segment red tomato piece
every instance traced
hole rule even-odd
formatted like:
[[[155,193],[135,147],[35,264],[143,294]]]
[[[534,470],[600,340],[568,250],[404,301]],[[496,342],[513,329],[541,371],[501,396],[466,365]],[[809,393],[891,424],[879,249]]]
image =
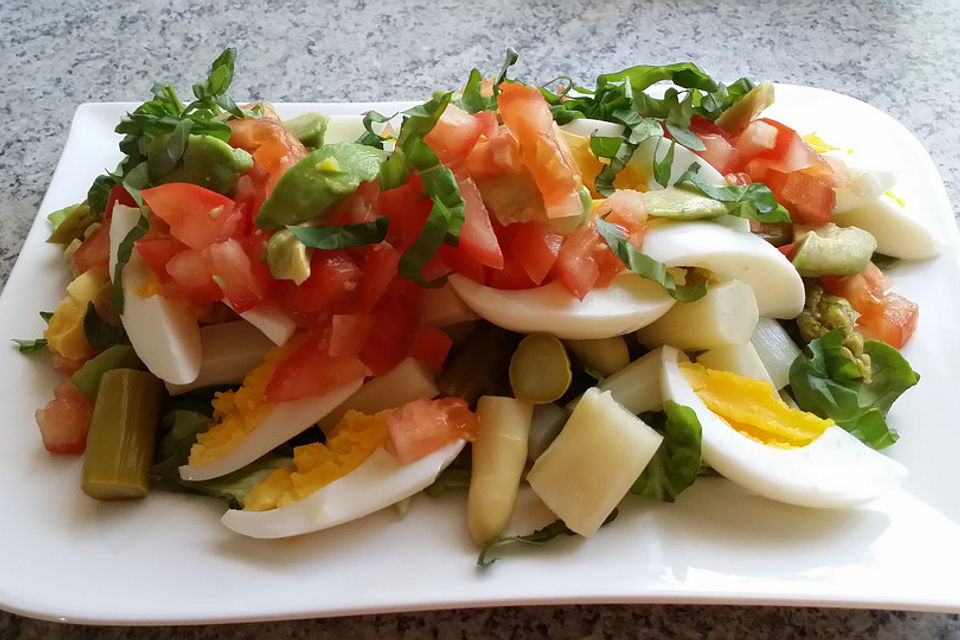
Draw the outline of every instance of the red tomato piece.
[[[213,279],[213,273],[211,269],[211,259],[207,252],[199,249],[187,249],[178,253],[168,260],[165,266],[166,280],[170,282],[175,296],[185,298],[200,303],[219,301],[224,297],[224,292]]]
[[[561,281],[570,293],[582,300],[593,287],[600,275],[598,266],[592,257],[597,239],[597,234],[593,226],[585,225],[566,236],[558,254],[554,270]]]
[[[309,338],[289,355],[279,366],[264,391],[263,401],[271,404],[293,401],[308,397],[320,396],[365,376],[369,371],[356,356],[331,356],[328,352],[328,342],[315,335]]]
[[[734,147],[726,138],[716,134],[702,134],[698,136],[706,148],[705,150],[694,152],[698,155],[719,172],[723,174],[729,173],[739,166],[740,162],[739,155]]]
[[[469,179],[458,180],[460,191],[465,203],[465,211],[464,220],[459,237],[459,250],[482,265],[497,269],[502,268],[504,263],[503,255],[488,213],[479,191],[473,181]]]
[[[449,335],[441,329],[432,327],[421,327],[414,337],[410,352],[410,356],[422,363],[436,370],[441,370],[452,346],[452,341]]]
[[[438,251],[437,256],[444,267],[450,271],[461,274],[470,279],[483,284],[485,281],[485,267],[474,259],[458,248],[443,244]],[[426,266],[423,272],[428,273],[429,271]]]
[[[741,157],[745,160],[754,158],[762,154],[771,152],[776,145],[779,131],[776,127],[763,120],[753,120],[735,140],[736,149]]]
[[[72,258],[77,271],[82,273],[94,267],[99,267],[106,271],[109,267],[110,241],[109,236],[110,222],[102,222],[99,227],[77,247]]]
[[[55,454],[73,455],[82,454],[85,448],[87,431],[92,415],[92,406],[88,398],[68,379],[61,382],[54,390],[54,398],[42,409],[36,411],[35,417],[40,430],[44,445],[48,452]]]
[[[518,255],[510,253],[505,256],[504,268],[497,270],[488,268],[486,271],[485,282],[486,285],[494,288],[508,290],[520,290],[533,288],[538,285],[532,280],[523,266]]]
[[[554,266],[563,241],[563,236],[549,231],[540,224],[535,222],[512,224],[509,228],[516,228],[510,247],[513,254],[519,262],[521,266],[534,285],[540,285]]]
[[[479,140],[470,152],[465,161],[466,172],[475,179],[508,175],[517,175],[525,171],[520,156],[520,150],[517,140],[506,127],[501,127],[487,138]]]
[[[405,251],[416,239],[432,208],[432,201],[424,193],[422,180],[415,172],[403,186],[380,192],[377,203],[378,213],[391,219],[388,234],[388,241],[401,251]]]
[[[315,251],[310,261],[311,271],[309,278],[300,285],[295,285],[291,282],[287,282],[288,298],[296,311],[307,314],[336,311],[346,307],[349,295],[358,287],[363,275],[359,267],[347,251],[340,250],[334,251]]]
[[[231,130],[229,145],[248,151],[253,157],[256,166],[246,174],[252,178],[254,189],[265,199],[272,191],[279,179],[285,171],[307,155],[307,151],[303,144],[285,129],[280,119],[269,105],[263,105],[263,115],[258,118],[239,118],[226,121]],[[255,215],[259,207],[249,212],[249,215]]]
[[[803,171],[796,171],[785,173],[771,169],[766,172],[763,182],[770,188],[776,198],[791,214],[792,221],[820,226],[830,221],[836,195],[833,187],[824,179]]]
[[[377,321],[366,343],[360,353],[361,360],[370,368],[374,375],[381,375],[391,370],[408,354],[415,334],[419,327],[422,301],[420,287],[406,280],[397,280],[389,296],[383,299],[374,311]]]
[[[363,313],[368,313],[373,310],[388,289],[391,283],[398,273],[397,268],[401,253],[388,243],[384,242],[376,245],[368,246],[363,254],[362,265],[362,275],[350,299],[356,304],[356,310]]]
[[[243,224],[243,214],[230,198],[196,185],[185,183],[169,183],[141,191],[141,196],[153,213],[170,225],[170,234],[191,248],[200,249],[215,243],[221,242],[235,235]]]
[[[449,104],[431,131],[423,139],[444,164],[449,166],[462,160],[473,147],[483,132],[482,128],[483,122],[453,104]]]
[[[136,202],[126,189],[116,184],[109,193],[108,199],[105,210],[105,217],[109,219],[112,214],[113,209],[116,204],[119,204],[130,207],[137,207]]]
[[[224,298],[237,313],[242,313],[258,305],[268,298],[273,280],[267,267],[263,263],[251,259],[237,240],[229,239],[208,248],[214,280],[222,289]]]
[[[169,261],[177,254],[188,249],[186,245],[173,237],[157,235],[153,237],[146,236],[135,243],[135,248],[147,265],[161,282],[167,282],[171,279],[166,268]]]
[[[829,276],[821,278],[821,284],[827,292],[846,298],[859,314],[857,324],[863,328],[865,333],[898,349],[902,348],[914,333],[919,314],[918,305],[896,293],[887,291],[890,283],[876,266],[871,263],[862,273],[841,277]]]
[[[354,356],[360,353],[376,323],[376,317],[371,314],[337,314],[332,316],[329,351],[330,356]]]
[[[408,464],[420,459],[437,450],[460,439],[471,441],[475,439],[478,428],[478,422],[476,414],[470,411],[465,399],[449,397],[435,400],[420,399],[409,402],[393,411],[388,418],[387,424],[389,435],[385,448],[402,464]]]

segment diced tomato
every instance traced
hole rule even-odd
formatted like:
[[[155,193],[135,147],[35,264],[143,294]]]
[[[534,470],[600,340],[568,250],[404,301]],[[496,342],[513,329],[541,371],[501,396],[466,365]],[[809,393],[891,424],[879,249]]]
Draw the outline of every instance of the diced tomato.
[[[329,351],[330,356],[353,356],[360,353],[376,323],[376,317],[371,314],[337,314],[332,316]]]
[[[491,135],[492,130],[496,128],[496,114],[492,112],[482,112],[472,115],[452,104],[449,104],[434,127],[423,139],[445,165],[452,165],[464,159],[482,135]]]
[[[177,254],[188,249],[186,245],[174,238],[169,236],[155,235],[157,236],[140,238],[135,244],[135,248],[147,265],[161,282],[166,282],[170,281],[170,275],[167,271],[167,264]]]
[[[353,194],[337,202],[331,206],[328,213],[331,225],[340,225],[366,223],[375,221],[377,217],[376,208],[379,195],[379,186],[377,181],[362,182]]]
[[[102,222],[98,228],[77,247],[72,258],[77,271],[82,273],[94,267],[99,267],[105,270],[109,268],[110,241],[109,234],[109,222]]]
[[[380,303],[374,311],[377,321],[360,355],[361,360],[370,368],[374,375],[382,375],[397,365],[409,352],[414,335],[419,327],[421,308],[421,287],[404,280],[397,280],[391,292]]]
[[[233,200],[215,192],[196,185],[185,183],[169,183],[141,191],[141,196],[153,213],[169,224],[171,235],[192,248],[200,249],[215,243],[221,242],[235,235],[240,229],[243,222],[243,213],[235,207]]]
[[[696,115],[692,115],[690,121],[690,130],[699,136],[708,135],[718,135],[727,140],[731,140],[731,133],[724,129],[713,122],[701,116]]]
[[[213,279],[213,273],[211,269],[211,257],[207,251],[198,249],[185,249],[175,255],[166,262],[165,269],[166,281],[170,282],[172,291],[176,297],[182,297],[198,303],[205,303],[221,300],[224,296],[224,292]]]
[[[821,278],[821,283],[825,290],[832,294],[844,297],[859,314],[857,324],[862,327],[867,335],[899,349],[903,347],[914,333],[919,314],[918,307],[915,303],[894,292],[887,291],[889,283],[880,270],[871,263],[862,273],[841,277],[830,276]]]
[[[795,247],[794,243],[790,243],[777,247],[780,252],[789,260],[792,260],[795,251]]]
[[[487,268],[485,276],[485,284],[494,288],[508,290],[520,290],[534,288],[537,284],[530,277],[520,261],[520,256],[512,252],[505,255],[504,267],[498,270]]]
[[[501,127],[488,137],[480,139],[470,152],[465,161],[465,169],[468,174],[475,179],[507,175],[519,175],[524,169],[520,156],[520,150],[517,140],[506,127]]]
[[[229,239],[223,242],[212,245],[208,248],[214,280],[220,285],[223,291],[223,297],[238,314],[255,307],[269,297],[273,280],[266,265],[256,260],[252,260],[238,240]]]
[[[137,207],[136,202],[126,189],[116,184],[109,193],[108,199],[105,210],[105,218],[108,219],[112,216],[113,209],[116,204],[119,204],[130,207]]]
[[[512,252],[534,285],[540,285],[554,266],[564,238],[562,235],[550,232],[537,222],[511,224],[509,228],[516,228],[510,246]]]
[[[796,171],[785,173],[771,169],[766,172],[763,181],[770,189],[776,198],[791,214],[792,221],[820,226],[830,221],[835,201],[835,190],[824,178],[817,177],[804,171]]]
[[[740,162],[739,154],[732,144],[724,137],[717,134],[699,134],[699,138],[706,148],[705,150],[694,152],[698,155],[719,172],[725,174],[734,170],[739,166]]]
[[[55,370],[70,376],[81,368],[87,360],[85,359],[78,359],[68,358],[56,352],[51,350],[51,365]]]
[[[438,250],[437,257],[444,267],[446,267],[449,271],[461,274],[470,279],[480,283],[484,283],[486,278],[485,273],[487,269],[482,265],[459,248],[444,244]],[[424,272],[429,273],[428,267],[425,267]],[[437,274],[429,277],[436,277],[443,274]]]
[[[536,88],[519,83],[504,84],[498,98],[498,108],[503,122],[518,141],[521,162],[530,171],[543,198],[547,218],[559,218],[579,215],[581,211],[580,190],[582,183],[580,173],[566,140],[561,134],[550,112],[547,102]]]
[[[488,213],[477,187],[471,179],[463,179],[458,182],[465,205],[464,221],[460,232],[458,250],[470,257],[481,264],[496,269],[502,268],[504,263],[503,255]]]
[[[279,366],[264,391],[263,401],[271,404],[298,400],[303,398],[323,395],[367,375],[367,369],[355,355],[347,356],[331,356],[328,352],[328,343],[315,335],[309,338],[289,355]]]
[[[263,198],[269,196],[277,182],[285,171],[307,155],[307,151],[303,144],[284,128],[280,119],[269,105],[263,105],[263,115],[258,118],[239,118],[228,120],[227,124],[231,127],[230,145],[248,151],[253,157],[256,166],[247,173],[253,180],[254,191],[260,192]],[[258,209],[253,209],[248,215],[255,215]]]
[[[410,356],[422,363],[436,370],[441,370],[452,346],[452,341],[449,335],[441,329],[427,326],[420,328],[414,337],[410,352]]]
[[[295,285],[290,281],[285,282],[289,300],[297,312],[307,314],[322,312],[332,312],[346,307],[347,299],[350,293],[356,289],[362,278],[361,270],[349,253],[343,250],[334,251],[315,251],[310,261],[311,271],[309,278],[300,285]]]
[[[388,241],[401,251],[405,251],[416,239],[429,215],[433,203],[424,193],[422,180],[415,172],[406,183],[399,187],[380,192],[377,203],[378,214],[390,217],[390,226],[388,232]]]
[[[92,414],[92,406],[89,399],[68,379],[61,382],[54,390],[54,398],[42,409],[36,411],[35,417],[40,430],[44,445],[48,452],[55,454],[75,455],[83,453],[85,448],[87,431]]]
[[[753,120],[735,140],[736,149],[742,159],[751,159],[765,153],[771,152],[775,148],[779,130],[776,127],[763,120]]]
[[[424,457],[437,450],[460,439],[471,440],[475,439],[478,428],[478,422],[476,414],[470,411],[466,401],[460,398],[449,397],[435,400],[420,399],[409,402],[394,410],[390,415],[387,422],[389,437],[385,447],[402,464],[409,464]]]
[[[582,300],[593,287],[600,275],[599,268],[592,258],[593,251],[596,246],[597,234],[594,228],[589,225],[584,225],[572,233],[566,236],[558,254],[554,270],[561,281],[570,293]]]
[[[367,247],[363,255],[362,266],[362,275],[359,282],[353,292],[351,300],[355,302],[355,310],[364,313],[372,311],[379,301],[387,291],[390,284],[397,275],[397,267],[401,253],[388,243],[384,242]]]

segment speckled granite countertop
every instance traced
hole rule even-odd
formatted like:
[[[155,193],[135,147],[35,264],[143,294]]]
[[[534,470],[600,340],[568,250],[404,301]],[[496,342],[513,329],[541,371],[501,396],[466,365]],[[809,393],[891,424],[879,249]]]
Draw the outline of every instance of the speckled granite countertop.
[[[865,100],[904,122],[926,145],[946,182],[952,203],[960,202],[960,164],[955,117],[950,115],[960,98],[955,72],[960,56],[955,30],[960,23],[960,4],[927,0],[913,2],[812,0],[804,3],[704,2],[697,0],[606,2],[585,12],[585,3],[508,0],[465,2],[459,0],[383,2],[341,0],[319,3],[284,0],[217,4],[179,0],[162,3],[87,3],[74,0],[8,1],[0,6],[0,283],[8,276],[54,168],[75,106],[86,101],[141,100],[155,79],[182,80],[200,77],[213,57],[225,46],[236,46],[242,54],[233,95],[304,101],[370,100],[421,96],[436,87],[456,87],[470,68],[496,69],[506,45],[522,51],[520,76],[544,79],[565,75],[588,81],[599,73],[635,64],[695,60],[719,78],[751,77],[830,88]],[[373,638],[600,637],[821,638],[960,638],[960,619],[955,615],[820,609],[619,605],[466,610],[261,624],[150,630],[153,638]],[[0,613],[0,638],[99,637],[127,638],[146,633],[144,629],[71,627]]]

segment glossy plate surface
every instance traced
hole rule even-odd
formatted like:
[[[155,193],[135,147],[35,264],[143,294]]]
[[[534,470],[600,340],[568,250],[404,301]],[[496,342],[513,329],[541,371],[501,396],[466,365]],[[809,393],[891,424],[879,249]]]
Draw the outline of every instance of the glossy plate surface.
[[[894,120],[857,100],[811,88],[781,86],[770,116],[845,148],[852,147],[888,161],[900,176],[895,191],[948,247],[941,257],[924,263],[902,264],[893,272],[897,290],[921,304],[920,328],[905,353],[923,379],[897,403],[889,418],[903,438],[887,452],[911,469],[904,489],[859,509],[824,511],[782,505],[748,494],[722,479],[704,478],[672,505],[628,497],[618,520],[587,541],[569,537],[479,570],[466,528],[464,495],[452,494],[434,500],[420,494],[402,521],[390,509],[329,531],[287,540],[244,539],[221,525],[222,504],[199,496],[156,492],[143,502],[103,503],[90,500],[79,491],[80,460],[46,455],[32,416],[49,398],[57,379],[43,354],[25,358],[12,348],[0,349],[0,483],[5,493],[0,540],[0,607],[31,616],[80,622],[161,624],[274,619],[479,605],[611,602],[737,603],[845,606],[960,611],[960,523],[960,430],[957,426],[960,296],[957,227],[942,183],[930,158],[912,135]],[[112,128],[130,104],[86,104],[78,108],[62,157],[36,221],[0,300],[0,338],[36,337],[44,328],[36,311],[55,309],[67,280],[57,248],[44,244],[47,213],[83,198],[93,177],[119,160]],[[372,108],[388,114],[409,103],[280,105],[283,117],[311,109],[349,116]]]

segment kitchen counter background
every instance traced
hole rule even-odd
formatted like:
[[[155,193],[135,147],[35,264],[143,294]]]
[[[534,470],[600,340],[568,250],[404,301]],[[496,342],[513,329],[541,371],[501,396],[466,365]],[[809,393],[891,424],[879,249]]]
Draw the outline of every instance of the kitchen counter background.
[[[55,167],[75,106],[88,101],[143,101],[154,81],[167,80],[189,95],[189,83],[204,76],[210,62],[226,46],[237,47],[239,60],[232,95],[281,101],[336,101],[419,98],[440,87],[457,88],[474,65],[489,74],[498,69],[507,45],[522,53],[514,75],[542,82],[565,74],[588,84],[600,73],[636,64],[693,60],[720,79],[748,78],[819,86],[855,96],[897,117],[920,138],[937,164],[955,207],[960,200],[960,155],[955,110],[960,98],[956,72],[960,58],[960,2],[914,1],[703,2],[695,0],[589,3],[511,0],[481,1],[398,2],[355,0],[210,3],[182,0],[154,4],[8,0],[0,4],[0,283],[6,280]],[[534,637],[885,638],[960,638],[958,615],[812,608],[618,605],[602,606],[504,608],[383,615],[324,620],[150,630],[151,638],[438,638]],[[0,638],[135,637],[145,629],[64,626],[0,612]]]

